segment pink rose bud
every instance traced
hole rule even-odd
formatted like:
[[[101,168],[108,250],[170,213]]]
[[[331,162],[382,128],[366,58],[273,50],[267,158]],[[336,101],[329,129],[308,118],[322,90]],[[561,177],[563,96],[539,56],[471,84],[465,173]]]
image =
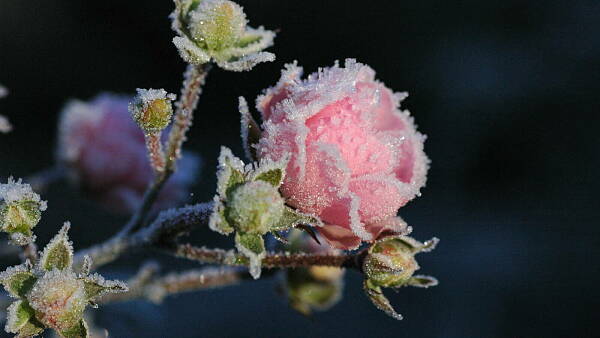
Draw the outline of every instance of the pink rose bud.
[[[302,80],[302,69],[295,64],[287,65],[279,82],[257,98],[257,108],[262,113],[264,130],[257,147],[258,157],[277,160],[289,153],[291,157],[281,190],[288,203],[303,212],[318,215],[326,224],[320,231],[334,247],[345,249],[355,249],[363,241],[374,241],[382,231],[401,233],[406,231],[406,224],[396,217],[397,210],[419,194],[420,188],[424,186],[429,161],[423,150],[424,136],[417,132],[410,113],[399,109],[400,103],[408,94],[394,93],[375,78],[375,72],[368,66],[347,58],[344,67],[324,68]]]
[[[68,103],[62,113],[59,126],[59,137],[57,157],[58,161],[67,167],[71,178],[98,201],[111,210],[120,213],[132,213],[140,203],[147,185],[153,178],[153,171],[147,159],[147,152],[143,132],[133,120],[128,110],[128,104],[132,99],[131,97],[108,94],[101,94],[89,102],[74,100]],[[174,206],[188,196],[188,187],[193,181],[199,169],[200,159],[195,154],[184,153],[176,172],[169,180],[163,189],[155,207],[160,209]]]

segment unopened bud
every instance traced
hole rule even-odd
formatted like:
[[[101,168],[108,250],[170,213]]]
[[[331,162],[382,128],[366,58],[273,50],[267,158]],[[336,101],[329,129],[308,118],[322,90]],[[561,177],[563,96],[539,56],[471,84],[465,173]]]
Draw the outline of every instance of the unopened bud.
[[[69,270],[54,270],[44,274],[44,276],[37,280],[33,287],[26,297],[30,305],[35,311],[36,319],[46,326],[54,329],[60,332],[76,325],[82,318],[87,301],[84,288],[84,282],[77,278],[76,274]]]
[[[163,89],[137,89],[137,94],[133,101],[129,106],[129,110],[133,118],[143,131],[147,133],[159,132],[167,127],[170,123],[173,112],[171,101],[175,100],[175,94],[169,94]]]
[[[414,256],[417,251],[405,241],[401,238],[405,236],[395,236],[386,238],[377,242],[371,246],[366,257],[363,265],[363,269],[367,277],[373,285],[384,287],[396,287],[401,286],[408,282],[415,271],[420,269]]]
[[[268,232],[274,224],[280,220],[284,211],[284,201],[277,188],[271,184],[260,180],[243,183],[233,190],[227,204],[226,215],[228,221],[239,231],[243,233],[264,234]]]
[[[46,210],[47,206],[46,202],[41,200],[39,195],[34,192],[30,185],[22,183],[22,180],[14,181],[11,176],[6,184],[0,184],[0,228],[4,231],[8,233],[13,241],[20,245],[24,245],[30,242],[33,236],[32,229],[37,225],[41,218],[41,212]]]
[[[198,44],[209,50],[218,51],[228,48],[236,44],[245,32],[247,21],[242,8],[237,4],[231,1],[225,0],[204,0],[192,14],[188,27],[192,37]]]

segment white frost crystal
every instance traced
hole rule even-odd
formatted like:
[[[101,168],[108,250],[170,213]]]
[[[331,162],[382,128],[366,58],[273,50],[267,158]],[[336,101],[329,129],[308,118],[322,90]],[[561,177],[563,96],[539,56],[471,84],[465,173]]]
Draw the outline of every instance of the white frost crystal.
[[[263,27],[255,28],[247,27],[247,19],[242,7],[230,0],[175,0],[176,10],[170,15],[173,22],[172,27],[179,35],[172,40],[181,56],[186,62],[197,65],[213,61],[223,69],[231,71],[244,71],[249,70],[259,63],[272,61],[276,58],[273,53],[263,52],[263,50],[273,45],[275,33],[264,29]]]

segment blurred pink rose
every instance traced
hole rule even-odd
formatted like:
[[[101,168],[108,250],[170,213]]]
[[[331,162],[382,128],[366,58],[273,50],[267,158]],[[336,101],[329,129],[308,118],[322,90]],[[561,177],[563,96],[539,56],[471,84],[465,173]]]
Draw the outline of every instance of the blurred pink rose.
[[[277,160],[288,153],[292,155],[287,168],[287,174],[281,189],[289,204],[304,212],[318,215],[326,224],[320,231],[334,247],[346,249],[356,248],[363,241],[372,241],[383,231],[405,231],[406,224],[396,216],[398,209],[419,194],[420,188],[424,186],[429,162],[423,150],[424,136],[417,132],[408,111],[399,110],[400,102],[406,97],[407,93],[394,93],[374,78],[375,73],[371,68],[348,58],[343,68],[338,66],[322,69],[302,80],[302,69],[294,64],[287,65],[279,82],[257,98],[257,108],[263,116],[263,133],[257,148],[258,156]]]
[[[132,119],[127,107],[132,97],[104,93],[88,102],[76,100],[70,101],[63,110],[59,125],[59,137],[57,157],[58,161],[69,169],[70,177],[95,199],[110,210],[121,213],[132,213],[140,203],[147,185],[153,177],[153,172],[149,164],[143,132]],[[175,174],[171,177],[161,193],[155,207],[161,209],[174,206],[188,197],[188,187],[193,181],[199,169],[200,163],[199,157],[193,154],[185,153]]]

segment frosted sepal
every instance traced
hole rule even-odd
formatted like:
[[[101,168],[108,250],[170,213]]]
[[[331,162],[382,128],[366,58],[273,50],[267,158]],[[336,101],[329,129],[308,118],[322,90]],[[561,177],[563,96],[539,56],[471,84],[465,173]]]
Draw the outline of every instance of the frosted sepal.
[[[43,327],[34,319],[35,312],[26,301],[18,300],[10,305],[7,310],[7,321],[5,327],[5,332],[17,334],[17,337],[31,337],[39,335],[43,331]]]
[[[0,282],[4,287],[10,296],[17,298],[20,297],[24,297],[27,292],[31,289],[37,278],[32,270],[31,264],[27,261],[26,263],[16,266],[8,268],[0,274]]]
[[[251,275],[254,279],[259,279],[261,272],[261,263],[266,254],[265,248],[264,241],[261,235],[255,234],[241,234],[238,232],[235,237],[236,249],[243,255],[248,258],[249,262],[249,271]]]
[[[73,261],[73,250],[72,243],[70,242],[67,234],[70,227],[70,223],[66,221],[58,234],[49,242],[42,252],[39,263],[39,269],[41,270],[50,271],[54,269],[63,270],[70,269]]]
[[[385,295],[383,293],[380,287],[372,285],[368,280],[365,280],[363,286],[365,293],[375,307],[384,312],[391,317],[398,320],[403,320],[403,316],[396,312]]]

